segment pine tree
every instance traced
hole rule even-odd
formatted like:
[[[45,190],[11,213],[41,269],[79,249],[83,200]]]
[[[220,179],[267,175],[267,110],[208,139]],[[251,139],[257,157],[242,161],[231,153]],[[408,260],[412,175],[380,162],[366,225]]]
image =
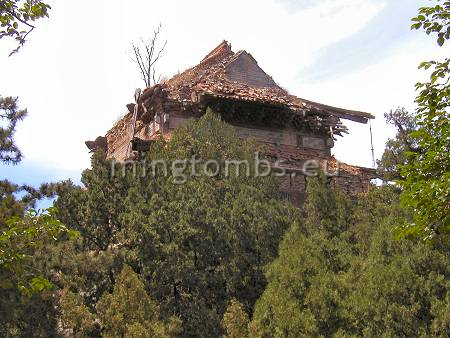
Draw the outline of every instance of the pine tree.
[[[352,205],[342,200],[342,195],[326,189],[326,185],[318,180],[314,183],[308,182],[309,195],[305,207],[305,218],[301,224],[293,224],[284,237],[280,248],[279,257],[269,265],[266,273],[268,284],[261,298],[257,301],[250,326],[255,337],[343,337],[366,336],[406,337],[417,336],[444,337],[450,323],[446,310],[448,306],[450,268],[448,252],[444,252],[419,242],[395,239],[395,229],[411,220],[411,213],[401,208],[399,202],[399,192],[389,186],[376,189]]]
[[[247,313],[244,307],[240,302],[235,299],[232,299],[229,304],[225,313],[223,317],[223,326],[226,333],[222,338],[244,338],[249,337],[249,318]]]
[[[97,313],[103,327],[102,334],[103,337],[147,337],[164,338],[169,337],[178,331],[180,321],[175,317],[171,317],[168,324],[161,322],[160,318],[159,307],[154,300],[151,299],[145,290],[143,281],[139,277],[129,266],[125,266],[121,272],[117,277],[112,294],[104,294],[97,304]]]
[[[170,141],[160,140],[153,144],[145,159],[147,164],[145,176],[143,165],[137,164],[135,176],[131,163],[122,177],[122,166],[106,158],[101,150],[93,155],[92,168],[83,172],[82,181],[86,188],[69,186],[61,190],[56,204],[61,220],[81,233],[82,250],[109,251],[116,252],[116,256],[138,271],[145,282],[146,288],[160,305],[162,317],[166,319],[175,314],[183,321],[181,336],[219,336],[223,333],[221,321],[229,299],[235,298],[250,310],[266,285],[262,268],[276,256],[279,242],[295,211],[279,200],[275,182],[272,177],[255,177],[253,166],[251,175],[236,176],[236,167],[232,166],[226,176],[225,163],[227,159],[247,160],[253,164],[255,156],[255,142],[243,141],[237,137],[232,127],[221,121],[219,116],[210,111],[205,116],[175,131]],[[184,171],[187,177],[185,184],[176,184],[182,177],[182,173],[170,170],[174,160],[191,159],[195,154],[197,161],[204,161],[196,167],[201,176],[191,176],[191,166]],[[202,174],[206,160],[217,160],[221,168],[215,177]],[[169,165],[167,177],[161,166],[157,166],[154,178],[150,166],[151,160],[165,160]],[[113,166],[117,175],[110,175]]]
[[[0,162],[8,164],[11,163],[16,164],[22,160],[22,153],[15,143],[14,138],[17,123],[25,118],[27,114],[27,110],[20,110],[18,107],[18,98],[0,96],[0,122],[1,120],[0,129]]]
[[[61,322],[63,334],[78,338],[89,336],[95,336],[98,330],[96,326],[96,320],[94,314],[92,314],[87,306],[83,303],[83,299],[79,294],[71,292],[69,289],[65,288],[60,292],[59,299],[60,303],[59,306],[61,313]]]

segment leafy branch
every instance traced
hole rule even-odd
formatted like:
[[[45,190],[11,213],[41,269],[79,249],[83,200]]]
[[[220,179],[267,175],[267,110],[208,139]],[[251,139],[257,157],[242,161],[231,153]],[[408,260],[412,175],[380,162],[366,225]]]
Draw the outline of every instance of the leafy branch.
[[[403,189],[402,201],[415,211],[415,223],[405,230],[405,234],[409,235],[413,234],[429,240],[436,239],[449,243],[450,241],[450,183],[450,83],[450,58],[442,61],[432,61],[422,62],[418,68],[430,71],[430,81],[422,83],[417,83],[415,87],[419,92],[416,101],[418,106],[415,117],[418,129],[410,134],[416,139],[421,152],[407,152],[407,163],[399,168],[403,179],[399,181]],[[424,29],[428,35],[433,34],[437,35],[437,44],[442,47],[450,38],[450,1],[444,1],[436,0],[437,6],[419,8],[419,15],[413,19],[412,29]]]
[[[28,36],[35,28],[34,22],[39,19],[49,16],[48,11],[51,7],[47,4],[41,1],[31,0],[22,1],[20,0],[0,0],[0,38],[9,37],[17,41],[18,45],[10,54],[10,56],[18,52],[20,48],[24,45]]]
[[[435,34],[437,35],[437,42],[439,46],[443,46],[446,41],[450,39],[450,28],[449,24],[450,20],[450,1],[444,1],[442,5],[438,4],[436,6],[422,7],[419,9],[418,16],[412,19],[413,23],[410,28],[418,30],[418,29],[423,28],[428,35]],[[440,4],[440,0],[436,0],[439,2]]]
[[[6,229],[0,232],[0,288],[11,288],[16,285],[23,294],[30,295],[35,292],[39,292],[50,287],[50,282],[44,277],[35,273],[29,263],[33,260],[33,255],[36,250],[51,242],[57,241],[62,234],[66,233],[70,237],[77,237],[77,232],[70,230],[56,218],[56,208],[50,208],[43,211],[37,211],[33,209],[27,211],[23,217],[15,216],[6,221]]]

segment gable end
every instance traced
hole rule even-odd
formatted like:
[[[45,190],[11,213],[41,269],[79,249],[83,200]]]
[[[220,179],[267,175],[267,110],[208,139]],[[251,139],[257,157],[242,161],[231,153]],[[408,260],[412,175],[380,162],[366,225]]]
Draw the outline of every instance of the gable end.
[[[266,87],[271,88],[278,87],[274,80],[261,69],[258,65],[256,61],[249,53],[243,51],[238,53],[237,53],[233,60],[228,63],[226,67],[226,76],[228,80],[233,81],[240,83],[246,84],[252,87]]]

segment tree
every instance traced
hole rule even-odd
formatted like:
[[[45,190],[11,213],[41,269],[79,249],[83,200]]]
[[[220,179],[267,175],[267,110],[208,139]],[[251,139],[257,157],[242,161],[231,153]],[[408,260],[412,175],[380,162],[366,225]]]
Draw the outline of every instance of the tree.
[[[7,288],[11,288],[16,285],[24,294],[29,295],[34,292],[38,292],[51,286],[48,280],[44,277],[39,275],[35,276],[29,264],[35,250],[51,241],[56,241],[64,232],[76,237],[76,233],[69,231],[55,216],[55,210],[50,208],[45,212],[38,212],[34,210],[30,210],[25,213],[24,217],[15,216],[7,221],[7,230],[0,232],[0,287]]]
[[[14,216],[19,216],[23,214],[27,208],[34,208],[36,201],[45,197],[53,197],[56,189],[56,184],[44,184],[37,189],[27,185],[18,185],[6,180],[0,180],[0,230],[4,229],[6,220]],[[18,104],[18,98],[0,96],[0,165],[17,164],[22,160],[22,153],[16,144],[14,139],[17,123],[25,118],[28,114],[26,109],[19,109]]]
[[[302,223],[294,223],[286,234],[280,246],[279,257],[268,266],[266,274],[268,281],[267,288],[256,304],[251,325],[255,337],[360,337],[364,336],[409,337],[413,336],[430,337],[446,337],[450,321],[445,312],[448,308],[450,267],[448,252],[442,252],[421,242],[394,238],[394,228],[410,221],[410,214],[399,205],[399,193],[396,188],[387,186],[373,190],[366,197],[361,197],[356,206],[342,204],[337,198],[338,204],[333,207],[333,196],[334,192],[325,189],[324,183],[308,181],[308,209],[315,203],[318,211],[322,209],[318,201],[331,201],[321,218],[310,217],[308,213]],[[342,231],[337,232],[323,224],[334,224]],[[350,215],[345,222],[339,221],[339,214]]]
[[[129,186],[129,178],[122,178],[119,174],[112,178],[111,171],[111,161],[107,161],[104,152],[100,150],[92,156],[92,169],[85,170],[82,174],[81,181],[85,187],[74,186],[72,182],[67,182],[67,185],[57,190],[59,197],[55,204],[58,209],[58,217],[72,228],[80,232],[83,245],[85,250],[105,250],[113,244],[117,244],[117,237],[118,233],[122,228],[123,223],[120,217],[124,211],[124,198],[126,197]]]
[[[145,290],[143,280],[128,266],[124,266],[122,270],[116,277],[112,292],[105,292],[93,308],[86,304],[83,298],[79,293],[75,293],[66,288],[61,291],[60,298],[61,323],[65,335],[80,337],[95,337],[99,336],[106,337],[171,337],[178,332],[180,325],[179,319],[175,317],[169,318],[167,322],[161,321],[159,307],[155,301],[148,296]]]
[[[227,305],[227,300],[234,297],[250,309],[265,285],[262,267],[275,257],[279,240],[290,221],[288,209],[277,199],[276,186],[272,178],[257,178],[253,175],[235,177],[235,170],[227,177],[224,163],[227,158],[254,161],[255,143],[240,140],[232,127],[221,121],[220,117],[209,110],[202,118],[178,130],[167,144],[162,140],[154,146],[147,158],[148,163],[153,159],[163,159],[170,163],[182,159],[191,159],[194,154],[198,161],[216,160],[220,169],[216,176],[201,175],[197,177],[190,175],[184,184],[173,184],[183,178],[175,171],[164,177],[160,171],[154,180],[135,180],[127,199],[126,230],[132,232],[123,237],[130,239],[136,238],[145,276],[149,282],[149,288],[161,303],[162,311],[178,314],[183,321],[183,336],[199,335],[216,336],[221,334],[221,317]]]
[[[80,338],[88,336],[95,336],[97,329],[95,316],[90,312],[88,307],[83,302],[82,297],[78,294],[72,292],[65,287],[60,294],[61,325],[64,332],[70,336]]]
[[[56,219],[54,209],[50,209],[46,212],[40,212],[29,210],[19,216],[15,216],[7,220],[5,225],[0,230],[0,319],[0,337],[34,337],[51,336],[57,329],[55,305],[55,299],[53,292],[55,285],[50,281],[52,273],[40,262],[49,260],[51,256],[47,255],[41,256],[40,251],[53,246],[57,240],[72,233],[63,224]]]
[[[411,152],[419,152],[420,150],[417,144],[417,140],[410,134],[417,129],[415,117],[403,108],[397,108],[396,110],[392,110],[384,115],[386,122],[393,125],[396,129],[396,135],[394,139],[389,139],[386,143],[386,147],[381,159],[377,161],[378,167],[378,172],[384,180],[388,182],[398,180],[402,178],[400,174],[400,166],[407,164],[407,154]]]
[[[240,302],[235,299],[232,299],[229,304],[223,318],[223,326],[226,333],[222,338],[245,338],[249,336],[248,328],[249,322],[249,318],[247,313],[244,307]]]
[[[160,139],[152,145],[145,159],[146,166],[136,163],[136,175],[133,174],[133,163],[127,166],[123,177],[121,165],[105,158],[104,152],[98,151],[92,157],[92,168],[83,173],[82,181],[87,189],[74,186],[60,193],[56,202],[61,220],[80,232],[81,250],[100,252],[112,251],[142,276],[146,288],[159,304],[164,320],[176,314],[183,322],[180,336],[220,336],[223,332],[221,320],[229,299],[235,298],[250,310],[265,287],[263,267],[276,256],[279,241],[296,211],[278,200],[277,186],[272,177],[255,177],[253,167],[251,176],[242,175],[236,177],[237,166],[231,166],[228,176],[225,172],[225,160],[232,159],[254,161],[256,143],[237,139],[233,128],[222,121],[218,115],[210,111],[206,115],[175,131],[170,141]],[[215,175],[192,176],[190,167],[183,173],[169,169],[175,160],[191,159],[194,154],[201,164],[197,164],[197,172],[202,172],[206,160],[217,160],[221,170]],[[165,160],[169,168],[167,175],[159,164],[153,177],[150,164],[152,160]],[[185,173],[187,178],[184,184],[175,184]],[[110,174],[114,166],[116,175]]]
[[[25,185],[18,185],[3,179],[0,183],[0,315],[2,319],[0,327],[0,336],[15,337],[31,337],[48,335],[52,332],[56,332],[56,317],[54,299],[52,292],[53,286],[49,279],[50,272],[37,262],[41,258],[45,262],[50,256],[43,258],[37,253],[42,249],[49,247],[59,238],[68,234],[75,235],[68,229],[55,217],[55,210],[52,208],[46,211],[37,211],[33,209],[37,200],[45,196],[51,197],[55,192],[57,187],[65,185],[44,184],[38,189]],[[17,164],[21,159],[21,152],[15,144],[13,139],[16,123],[26,115],[26,111],[17,109],[17,99],[11,98],[2,98],[2,126],[0,130],[0,162]]]
[[[103,327],[102,337],[107,337],[169,337],[178,330],[180,323],[179,319],[172,316],[167,324],[160,321],[159,307],[146,293],[143,282],[137,274],[128,266],[125,266],[118,276],[112,293],[103,295],[97,304],[97,312]]]
[[[7,220],[14,216],[24,215],[23,214],[25,206],[22,202],[17,200],[15,193],[19,190],[17,185],[15,185],[6,180],[2,180],[4,181],[0,181],[0,230],[5,229]]]
[[[39,252],[70,232],[63,224],[56,219],[54,209],[43,211],[33,211],[37,199],[53,196],[55,185],[45,184],[38,189],[25,185],[18,185],[5,180],[0,180],[0,323],[0,337],[32,337],[55,336],[57,331],[55,299],[50,279],[51,271],[45,270],[38,261],[46,261],[49,257],[40,257]],[[32,0],[0,0],[0,38],[12,38],[19,44],[9,55],[17,53],[35,27],[34,22],[48,15],[49,6],[43,2]],[[0,164],[18,164],[22,158],[22,153],[13,140],[17,123],[27,115],[27,111],[18,109],[17,98],[0,96]]]
[[[12,38],[17,41],[18,47],[12,51],[10,55],[17,53],[24,44],[29,34],[35,29],[34,22],[37,20],[48,16],[49,5],[41,1],[31,0],[0,0],[0,39],[7,37]]]
[[[423,62],[418,68],[431,69],[430,82],[416,84],[416,88],[419,92],[416,101],[418,105],[416,120],[419,129],[411,134],[416,140],[421,151],[407,153],[407,163],[400,169],[403,179],[399,181],[404,190],[403,197],[404,203],[414,209],[416,214],[415,223],[405,229],[405,234],[419,236],[425,239],[436,239],[448,242],[450,230],[450,151],[449,147],[450,131],[450,58],[440,62],[436,61]],[[435,6],[419,8],[419,16],[413,18],[412,29],[424,29],[427,34],[436,34],[438,45],[443,46],[450,37],[450,1],[437,1]]]
[[[25,297],[16,289],[4,289],[0,288],[0,337],[20,338],[29,337],[37,338],[44,337],[53,337],[57,336],[57,331],[58,325],[57,321],[58,315],[56,308],[55,296],[52,290],[44,290],[38,293],[35,293],[29,297]]]
[[[8,163],[16,164],[22,160],[22,154],[20,150],[14,142],[14,135],[16,130],[16,126],[18,122],[24,119],[27,114],[27,110],[20,110],[18,107],[18,98],[8,97],[4,98],[0,96],[0,122],[1,120],[0,129],[0,162],[3,163],[10,164]]]
[[[144,82],[146,87],[149,87],[156,84],[160,82],[160,75],[157,79],[156,70],[156,64],[160,58],[166,46],[167,42],[166,40],[160,48],[159,46],[159,40],[161,27],[161,23],[154,32],[153,37],[147,42],[141,39],[141,46],[132,44],[134,55],[133,61],[138,65],[141,75],[141,77]]]
[[[325,177],[317,179],[309,179],[307,186],[307,199],[305,203],[303,225],[298,222],[293,223],[284,236],[280,246],[279,257],[269,265],[266,271],[268,282],[266,289],[256,305],[253,315],[252,325],[260,337],[273,337],[332,336],[340,324],[339,312],[338,308],[340,299],[345,296],[346,291],[335,276],[346,267],[344,259],[346,252],[338,239],[338,234],[345,230],[349,224],[349,219],[345,219],[344,213],[351,214],[343,206],[348,203],[342,199],[338,199],[327,185]]]

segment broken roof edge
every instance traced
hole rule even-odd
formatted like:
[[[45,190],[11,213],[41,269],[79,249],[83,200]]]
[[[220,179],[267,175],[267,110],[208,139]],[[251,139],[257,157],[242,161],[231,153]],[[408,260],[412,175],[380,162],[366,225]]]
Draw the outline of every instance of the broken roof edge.
[[[219,45],[210,52],[202,59],[200,63],[205,63],[225,53],[233,53],[231,48],[231,44],[226,40],[223,40]]]
[[[375,119],[375,116],[369,113],[364,112],[345,109],[343,108],[335,107],[296,97],[295,95],[289,94],[292,97],[294,97],[301,102],[311,106],[311,108],[316,108],[321,110],[325,112],[330,115],[347,120],[349,120],[360,123],[366,124],[369,119]],[[266,101],[242,97],[237,97],[232,95],[226,94],[209,92],[205,91],[198,91],[196,95],[201,94],[207,96],[227,99],[237,101],[252,102],[256,102],[267,105],[274,106],[286,107],[297,112],[299,110],[294,106],[290,106],[280,102]]]
[[[332,106],[301,98],[297,98],[305,103],[319,108],[325,110],[331,114],[344,119],[351,120],[355,122],[363,123],[367,123],[369,119],[375,119],[375,116],[369,113],[360,111],[346,109]]]
[[[226,65],[229,65],[236,60],[242,55],[248,56],[254,63],[266,76],[272,80],[274,84],[274,88],[278,89],[291,99],[291,104],[286,105],[295,110],[295,106],[302,110],[308,104],[310,109],[317,109],[336,117],[360,123],[366,124],[370,118],[374,120],[375,116],[369,113],[365,112],[341,108],[328,105],[301,98],[292,94],[275,81],[273,77],[264,71],[259,65],[257,61],[252,54],[244,50],[233,52],[231,45],[227,40],[223,40],[220,44],[207,54],[198,64],[175,75],[166,82],[167,85],[175,87],[181,85],[184,81],[192,91],[194,86],[204,79],[205,70],[213,64],[222,59],[226,60]],[[234,100],[255,101],[259,101],[255,96],[246,100],[243,96],[239,97],[235,95]],[[218,97],[225,97],[232,98],[226,93],[222,93],[218,92],[214,94]],[[239,82],[227,79],[229,82],[239,84]],[[195,74],[200,76],[191,79]],[[272,105],[275,102],[265,102]],[[284,105],[280,101],[279,104]]]

